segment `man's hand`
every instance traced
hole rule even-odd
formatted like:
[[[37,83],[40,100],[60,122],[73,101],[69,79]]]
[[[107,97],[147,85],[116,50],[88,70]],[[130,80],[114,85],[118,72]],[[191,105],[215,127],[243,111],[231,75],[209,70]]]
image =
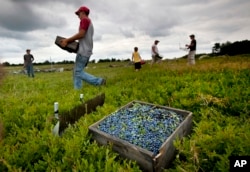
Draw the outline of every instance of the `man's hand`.
[[[63,39],[60,41],[60,45],[63,47],[66,47],[68,43],[67,39]]]

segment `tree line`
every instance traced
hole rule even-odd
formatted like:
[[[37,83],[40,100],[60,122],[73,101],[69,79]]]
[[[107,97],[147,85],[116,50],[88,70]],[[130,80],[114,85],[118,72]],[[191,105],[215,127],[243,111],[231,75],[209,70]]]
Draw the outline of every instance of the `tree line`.
[[[72,64],[76,63],[73,61],[63,60],[64,61],[55,62],[51,62],[48,60],[47,60],[43,62],[38,62],[32,63],[37,66],[42,65],[49,65],[53,64],[51,65],[58,64]],[[130,59],[120,60],[121,59],[110,58],[112,59],[106,58],[108,59],[99,59],[99,61],[97,63],[112,62],[117,62],[130,61]],[[23,66],[23,63],[17,64],[11,64],[8,62],[3,62],[2,65],[5,66]],[[96,63],[96,59],[95,61],[95,59],[91,60],[90,59],[89,63]]]
[[[231,55],[229,56],[235,55],[246,54],[250,54],[250,41],[248,40],[245,40],[241,41],[237,41],[232,43],[228,41],[225,43],[215,43],[213,47],[212,48],[212,52],[213,54],[224,55]]]

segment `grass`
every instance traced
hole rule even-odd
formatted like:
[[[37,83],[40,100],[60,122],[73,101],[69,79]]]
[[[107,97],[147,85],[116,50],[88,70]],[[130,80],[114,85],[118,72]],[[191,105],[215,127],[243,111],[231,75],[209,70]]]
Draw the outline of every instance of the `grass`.
[[[233,56],[225,56],[197,60],[195,66],[188,66],[185,59],[169,60],[152,66],[145,64],[140,72],[135,72],[133,67],[126,62],[117,62],[90,64],[86,70],[93,75],[107,78],[107,86],[97,87],[84,83],[82,90],[73,90],[71,65],[53,67],[63,67],[70,71],[43,73],[35,73],[35,78],[29,78],[23,74],[12,74],[12,70],[21,70],[23,67],[5,68],[6,75],[2,82],[0,93],[0,128],[1,132],[0,151],[0,171],[120,171],[141,171],[135,162],[122,159],[108,146],[98,146],[95,142],[91,142],[88,133],[88,126],[133,100],[139,100],[151,103],[192,111],[194,115],[194,128],[191,136],[186,138],[182,141],[177,140],[175,144],[178,151],[176,158],[171,167],[168,171],[228,171],[229,167],[228,157],[232,155],[250,155],[250,150],[248,144],[250,140],[249,126],[250,82],[249,78],[250,60],[249,55]],[[73,126],[68,128],[62,138],[54,137],[51,132],[54,125],[52,119],[54,102],[59,102],[59,113],[67,111],[80,104],[79,95],[83,92],[85,101],[103,92],[106,94],[105,104],[94,112],[83,117]],[[38,66],[45,69],[52,66]]]

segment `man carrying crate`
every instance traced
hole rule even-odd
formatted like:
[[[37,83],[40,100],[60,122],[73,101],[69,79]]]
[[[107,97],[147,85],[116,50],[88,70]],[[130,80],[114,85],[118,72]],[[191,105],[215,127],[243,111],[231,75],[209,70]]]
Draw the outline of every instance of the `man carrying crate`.
[[[74,88],[79,90],[82,86],[82,82],[83,80],[93,85],[104,85],[106,84],[106,80],[102,78],[98,77],[96,77],[84,71],[84,69],[87,65],[92,54],[93,44],[93,40],[94,28],[91,19],[87,16],[89,16],[90,11],[86,6],[81,6],[75,13],[79,18],[80,20],[80,24],[78,33],[69,38],[63,39],[61,41],[61,45],[62,47],[66,47],[68,43],[70,43],[76,40],[79,40],[79,48],[78,48],[75,62],[74,73],[73,80],[74,78]]]

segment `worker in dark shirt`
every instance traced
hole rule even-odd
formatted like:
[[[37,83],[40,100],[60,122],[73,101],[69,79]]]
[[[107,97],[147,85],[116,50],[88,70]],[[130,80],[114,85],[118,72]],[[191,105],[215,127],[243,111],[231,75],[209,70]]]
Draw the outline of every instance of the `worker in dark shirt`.
[[[30,51],[32,50],[28,49],[27,48],[26,53],[24,56],[24,68],[26,68],[28,76],[29,77],[34,77],[33,64],[34,58],[32,54],[30,54]]]
[[[188,60],[188,64],[190,65],[194,65],[195,63],[195,58],[196,48],[196,44],[195,35],[191,34],[193,35],[190,35],[191,43],[188,45],[185,46],[189,49]]]

